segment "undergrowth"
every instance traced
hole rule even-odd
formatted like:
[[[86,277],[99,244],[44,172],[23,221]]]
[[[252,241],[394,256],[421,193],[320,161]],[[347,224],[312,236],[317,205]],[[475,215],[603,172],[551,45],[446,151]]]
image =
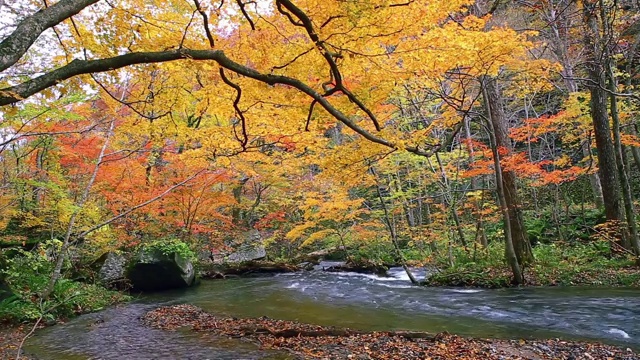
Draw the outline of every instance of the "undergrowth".
[[[636,287],[640,285],[640,269],[633,267],[633,260],[627,257],[610,257],[609,244],[605,241],[593,241],[588,243],[564,244],[540,244],[533,249],[534,262],[524,267],[525,280],[527,285],[541,286],[574,285],[580,285]],[[477,252],[469,251],[459,248],[452,249],[452,257],[441,256],[436,260],[443,270],[433,275],[426,281],[426,285],[435,286],[469,286],[493,288],[502,287],[507,287],[511,285],[511,273],[504,259],[504,248],[501,244],[493,243],[488,247]],[[452,267],[448,262],[450,258],[455,259]]]
[[[0,279],[8,288],[8,296],[0,302],[0,321],[7,322],[27,322],[34,321],[42,317],[46,323],[54,322],[60,319],[68,318],[78,314],[96,311],[100,310],[110,305],[128,300],[128,296],[118,292],[108,290],[98,285],[78,282],[63,278],[57,282],[52,293],[47,299],[43,299],[41,295],[48,283],[53,270],[54,263],[48,259],[45,252],[19,250],[9,258],[5,257]]]

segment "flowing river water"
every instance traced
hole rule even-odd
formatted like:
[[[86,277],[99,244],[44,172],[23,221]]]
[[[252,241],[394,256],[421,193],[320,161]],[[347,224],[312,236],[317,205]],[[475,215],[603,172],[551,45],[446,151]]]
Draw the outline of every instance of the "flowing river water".
[[[400,268],[393,268],[388,277],[351,273],[337,273],[314,271],[263,277],[205,281],[193,288],[144,296],[131,303],[74,319],[65,324],[42,330],[27,342],[26,351],[44,359],[230,359],[289,359],[287,354],[261,350],[250,344],[237,340],[220,339],[187,331],[167,332],[143,327],[138,318],[147,311],[161,305],[184,303],[193,304],[216,314],[239,317],[267,317],[324,325],[370,330],[388,330],[399,329],[434,332],[446,331],[465,336],[504,338],[559,338],[600,341],[640,349],[640,290],[624,289],[558,288],[533,288],[492,290],[414,287]]]

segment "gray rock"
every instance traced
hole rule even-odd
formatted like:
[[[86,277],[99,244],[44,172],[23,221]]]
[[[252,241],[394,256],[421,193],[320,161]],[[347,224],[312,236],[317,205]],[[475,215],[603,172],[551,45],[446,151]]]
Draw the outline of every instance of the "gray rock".
[[[260,260],[266,257],[266,249],[262,242],[261,234],[256,230],[251,230],[242,234],[240,244],[241,244],[236,251],[224,257],[223,263],[237,263]],[[216,256],[213,257],[213,262],[216,263]]]
[[[313,270],[315,266],[315,264],[311,262],[303,262],[296,265],[296,266],[301,269],[307,271]]]
[[[102,255],[96,262],[97,263],[101,264],[98,273],[98,279],[104,284],[109,284],[118,281],[123,280],[125,276],[127,261],[126,257],[122,254],[114,252],[109,252]]]
[[[225,262],[225,255],[223,254],[212,254],[211,261],[212,264],[217,264],[215,265],[224,264]]]
[[[261,245],[256,246],[249,246],[242,248],[235,252],[229,255],[226,260],[231,263],[235,263],[251,261],[258,260],[262,259],[266,257],[266,248]]]
[[[259,231],[254,229],[255,230],[250,230],[244,233],[243,235],[245,244],[252,244],[261,243],[262,241],[261,235],[260,235]]]
[[[209,250],[202,250],[198,252],[198,261],[202,263],[206,263],[214,261],[213,260],[213,253]]]
[[[152,248],[153,249],[144,249],[139,252],[130,267],[127,276],[131,282],[134,289],[142,291],[157,291],[187,287],[193,285],[195,281],[195,270],[192,263],[178,254],[174,253],[164,254],[160,251]]]

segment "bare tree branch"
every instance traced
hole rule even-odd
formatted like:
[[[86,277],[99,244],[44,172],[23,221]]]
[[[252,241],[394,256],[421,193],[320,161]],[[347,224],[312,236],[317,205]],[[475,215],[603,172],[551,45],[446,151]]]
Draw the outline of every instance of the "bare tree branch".
[[[252,30],[256,30],[255,24],[247,12],[245,8],[246,4],[241,1],[243,0],[236,0],[237,3],[244,17],[246,18],[250,25]]]
[[[220,68],[219,72],[222,79],[224,83],[233,88],[236,92],[236,98],[234,99],[233,106],[235,110],[237,116],[240,118],[242,130],[242,139],[238,136],[234,126],[234,134],[237,140],[241,143],[243,150],[245,150],[248,142],[248,138],[246,126],[246,119],[242,111],[239,107],[239,103],[241,98],[242,93],[242,89],[236,84],[229,80],[225,74],[223,68]]]
[[[346,87],[343,82],[343,78],[336,61],[342,55],[330,51],[326,44],[319,37],[315,30],[311,20],[304,11],[299,8],[289,0],[277,0],[276,2],[281,13],[285,14],[294,25],[304,27],[309,37],[321,52],[323,56],[326,60],[330,68],[332,76],[335,82],[335,86],[331,93],[339,91],[346,95],[350,101],[364,111],[374,124],[376,130],[380,131],[381,127],[375,115],[356,97]],[[292,14],[299,19],[301,22],[294,21],[291,15]],[[281,7],[286,8],[291,14],[282,10]]]
[[[222,50],[194,50],[183,48],[179,49],[156,52],[135,52],[110,58],[95,60],[82,60],[76,59],[69,64],[21,84],[0,90],[0,106],[16,103],[58,83],[78,75],[108,71],[136,64],[147,64],[174,61],[184,59],[188,59],[201,61],[208,60],[214,61],[224,68],[239,74],[270,85],[282,84],[296,89],[308,95],[315,100],[332,116],[370,141],[389,147],[396,148],[392,142],[374,135],[364,129],[335,107],[324,97],[308,85],[297,79],[280,75],[264,74],[234,61],[227,57]],[[422,150],[416,148],[408,148],[407,150],[418,153]]]
[[[197,10],[199,12],[203,19],[203,25],[209,44],[211,48],[214,48],[215,42],[209,27],[209,21],[207,13],[203,10],[199,1],[197,0],[193,0]]]

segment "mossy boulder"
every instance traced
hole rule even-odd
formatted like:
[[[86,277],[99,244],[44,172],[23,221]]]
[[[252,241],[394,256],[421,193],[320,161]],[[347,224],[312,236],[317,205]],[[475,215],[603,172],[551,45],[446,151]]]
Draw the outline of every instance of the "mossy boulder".
[[[190,260],[175,252],[164,252],[158,249],[152,247],[141,249],[131,263],[128,269],[127,277],[135,290],[147,292],[152,291],[158,291],[188,287],[195,283],[195,270],[193,265]]]

